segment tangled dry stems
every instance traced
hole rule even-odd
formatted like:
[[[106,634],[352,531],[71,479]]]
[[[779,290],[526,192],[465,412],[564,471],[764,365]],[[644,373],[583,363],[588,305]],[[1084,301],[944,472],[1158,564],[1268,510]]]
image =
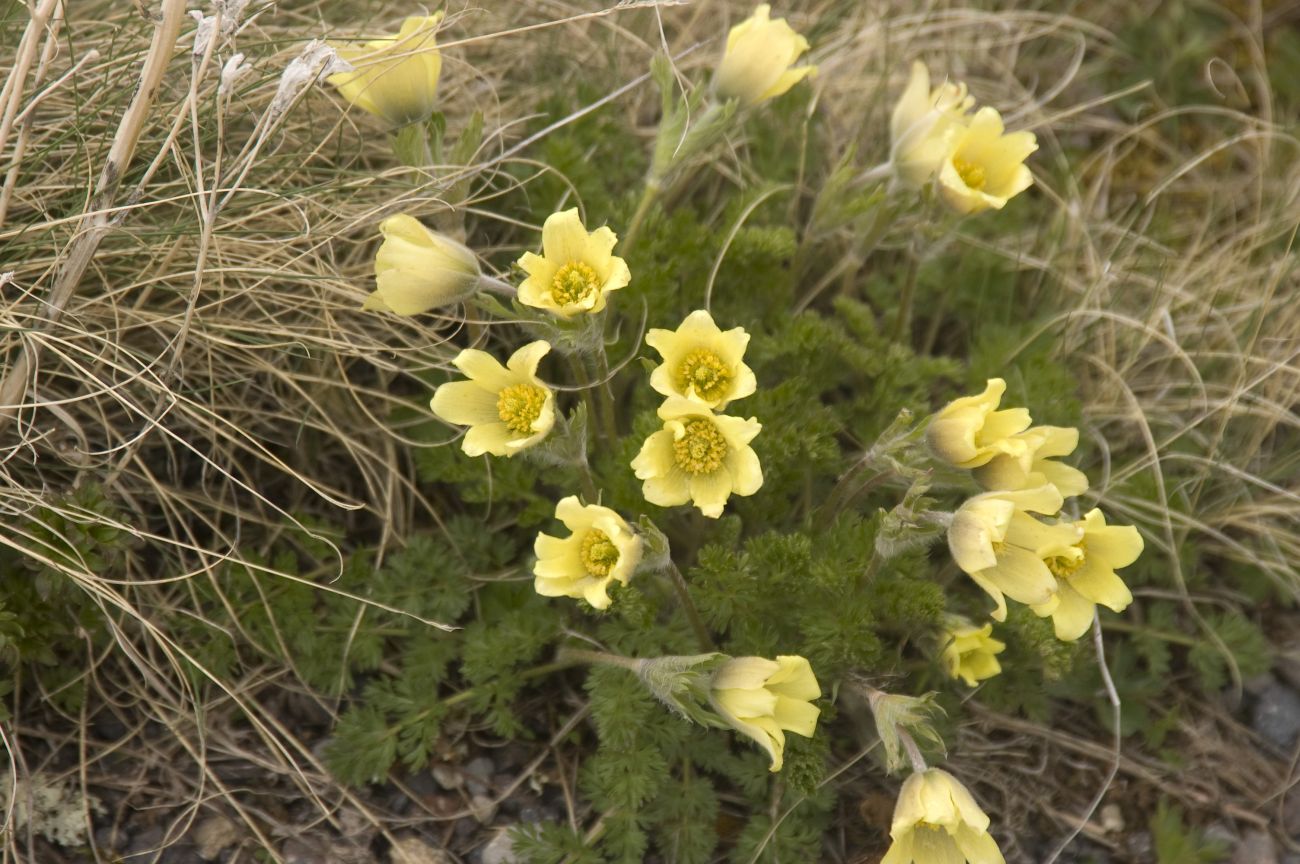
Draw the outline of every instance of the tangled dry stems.
[[[71,578],[104,610],[116,647],[85,659],[92,706],[129,724],[121,744],[103,747],[90,718],[19,712],[4,744],[22,773],[75,747],[81,784],[117,782],[143,798],[188,804],[167,833],[174,839],[212,796],[227,802],[268,850],[277,846],[238,789],[241,765],[287,778],[343,834],[342,809],[361,814],[381,832],[396,824],[360,797],[332,783],[309,745],[287,727],[270,694],[288,692],[328,713],[336,707],[297,684],[290,669],[261,668],[237,680],[188,673],[195,663],[164,625],[173,616],[195,614],[189,583],[214,578],[221,563],[236,560],[272,578],[302,579],[266,566],[247,538],[271,539],[300,516],[323,514],[384,550],[439,519],[439,507],[413,483],[412,435],[390,420],[426,389],[426,373],[448,364],[450,343],[482,338],[482,325],[455,315],[406,321],[362,313],[378,219],[402,209],[426,213],[453,232],[471,215],[490,238],[494,200],[516,186],[508,161],[548,173],[519,142],[538,101],[527,71],[549,60],[572,60],[575,80],[590,56],[616,63],[610,82],[637,82],[661,43],[675,47],[679,73],[698,79],[741,2],[613,9],[540,0],[453,15],[442,88],[449,129],[461,129],[475,108],[486,115],[484,143],[471,164],[422,173],[392,167],[387,145],[368,118],[346,113],[330,95],[312,87],[285,113],[275,106],[284,69],[326,22],[346,33],[383,15],[378,9],[298,3],[259,13],[212,51],[190,57],[189,20],[117,195],[98,209],[90,194],[156,25],[120,3],[86,0],[32,43],[6,38],[6,50],[31,50],[33,75],[6,83],[5,197],[0,349],[9,373],[25,352],[38,359],[23,377],[21,401],[0,434],[0,509],[11,526],[61,490],[93,480],[103,484],[134,541],[118,579],[60,561],[33,533],[12,529],[0,541]],[[1195,616],[1204,604],[1238,602],[1229,584],[1193,596],[1178,551],[1190,535],[1215,559],[1258,567],[1300,600],[1296,447],[1300,328],[1293,246],[1300,205],[1295,137],[1276,123],[1261,49],[1264,17],[1233,20],[1246,63],[1209,69],[1224,105],[1171,105],[1132,124],[1110,109],[1125,92],[1104,90],[1104,68],[1123,59],[1105,20],[896,2],[845,6],[828,0],[803,4],[799,18],[837,22],[815,39],[830,152],[879,151],[889,105],[910,56],[934,58],[1041,138],[1039,189],[1058,204],[1056,223],[989,238],[965,230],[945,241],[996,253],[1037,278],[1062,313],[1040,330],[1077,369],[1087,413],[1084,429],[1105,458],[1096,491],[1119,516],[1138,522],[1171,564],[1171,584]],[[1228,802],[1249,815],[1285,780],[1256,759],[1231,718],[1220,715],[1180,737],[1199,783],[1173,783],[1160,763],[1124,756],[1120,780],[1153,787],[1200,809]],[[1068,829],[1112,758],[1106,745],[1011,718],[980,714],[958,749],[977,756],[1015,748],[1043,754],[1042,787],[1066,770],[1084,778],[1051,815]],[[100,217],[105,235],[60,317],[50,316],[50,290],[91,215]],[[656,97],[642,84],[604,105],[651,136]],[[252,77],[219,94],[220,64],[237,48],[249,56]],[[118,748],[134,751],[140,774],[110,782],[97,766]],[[723,153],[703,183],[751,183],[750,168]],[[1153,475],[1157,500],[1110,491],[1128,477]],[[1038,806],[1029,781],[997,809],[1007,815]],[[327,591],[343,552],[308,580]],[[7,857],[22,861],[25,838],[7,835]],[[881,239],[885,247],[910,243],[906,225]],[[1064,153],[1083,142],[1092,156],[1072,165]],[[505,261],[515,249],[479,247],[487,259]],[[103,517],[62,507],[70,521]],[[842,249],[850,273],[861,250]],[[864,101],[862,81],[881,85]]]

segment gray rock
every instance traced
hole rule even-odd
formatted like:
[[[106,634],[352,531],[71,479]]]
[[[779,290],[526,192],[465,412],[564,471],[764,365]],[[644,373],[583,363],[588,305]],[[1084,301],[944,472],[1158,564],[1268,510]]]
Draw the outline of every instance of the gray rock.
[[[1252,714],[1252,728],[1266,740],[1283,750],[1291,750],[1300,734],[1300,695],[1289,688],[1274,682],[1261,692],[1254,706]]]
[[[424,840],[418,837],[406,837],[397,840],[389,852],[389,864],[452,864],[452,860],[446,852],[434,847]]]
[[[1278,851],[1272,838],[1267,832],[1256,830],[1248,832],[1242,843],[1238,846],[1231,859],[1230,864],[1278,864]]]
[[[437,764],[431,770],[431,777],[442,789],[450,791],[458,788],[464,784],[463,773],[452,766],[441,764]]]
[[[220,814],[207,817],[198,823],[193,830],[192,835],[193,841],[197,847],[197,855],[204,861],[215,861],[222,851],[238,842],[240,834],[234,823]]]
[[[500,831],[479,852],[479,864],[518,864],[521,860],[516,854],[513,848],[513,842],[505,831]]]
[[[143,830],[132,836],[131,841],[123,855],[122,859],[125,864],[144,864],[158,860],[161,856],[161,850],[164,840],[164,829],[160,826],[153,826]]]
[[[465,766],[464,771],[467,787],[472,796],[486,795],[489,790],[490,780],[495,770],[495,766],[491,759],[480,756],[472,760]]]

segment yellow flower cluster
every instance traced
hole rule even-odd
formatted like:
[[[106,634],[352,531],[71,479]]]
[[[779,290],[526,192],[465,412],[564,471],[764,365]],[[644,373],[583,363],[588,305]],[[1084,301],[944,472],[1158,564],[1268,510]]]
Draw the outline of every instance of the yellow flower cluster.
[[[606,307],[608,294],[629,285],[631,277],[627,262],[611,253],[618,239],[610,228],[602,227],[593,232],[586,230],[576,208],[549,215],[544,224],[542,232],[543,254],[525,253],[517,263],[528,276],[518,287],[518,299],[526,305],[546,310],[562,318],[600,312]]]
[[[970,469],[975,480],[988,491],[967,499],[954,514],[948,530],[948,545],[954,561],[997,603],[991,617],[998,621],[1006,620],[1006,598],[1028,605],[1040,617],[1051,616],[1058,639],[1076,641],[1091,625],[1097,604],[1122,612],[1133,598],[1116,570],[1132,564],[1142,552],[1143,541],[1134,526],[1109,526],[1099,508],[1074,521],[1058,517],[1066,497],[1078,496],[1089,487],[1084,473],[1055,459],[1072,453],[1078,442],[1078,430],[1050,426],[1032,427],[1029,412],[1022,408],[999,408],[1006,385],[1002,379],[990,379],[983,393],[954,400],[932,417],[926,436],[933,454],[956,467]]]
[[[759,743],[771,758],[770,772],[781,771],[786,730],[808,738],[813,736],[820,709],[811,702],[821,696],[821,690],[808,660],[800,656],[778,656],[773,660],[757,657],[731,658],[718,669],[711,682],[710,701],[713,707],[730,726]]]
[[[968,115],[975,104],[964,83],[945,83],[932,88],[928,67],[918,60],[912,66],[910,79],[891,116],[891,159],[896,177],[903,183],[919,187],[934,179],[943,198],[955,211],[965,214],[1002,208],[1008,200],[1028,188],[1034,179],[1023,161],[1038,148],[1036,137],[1029,131],[1006,132],[1000,113],[987,105]]]
[[[911,774],[901,787],[890,829],[892,844],[880,864],[1005,864],[1005,860],[988,830],[990,820],[963,784],[950,774],[938,768],[930,768]]]
[[[430,403],[433,413],[446,422],[470,427],[462,441],[462,449],[468,456],[491,455],[511,457],[543,440],[555,424],[554,392],[535,375],[540,361],[552,348],[544,339],[529,343],[513,353],[504,367],[488,353],[475,349],[464,349],[452,362],[469,380],[444,383],[437,388]]]
[[[610,582],[628,583],[642,557],[642,540],[625,520],[614,511],[600,505],[582,505],[576,496],[569,496],[558,502],[555,515],[571,533],[567,538],[559,538],[540,532],[535,543],[534,587],[539,595],[551,597],[562,596],[584,599],[596,609],[607,609],[611,601],[607,593]]]
[[[756,493],[763,483],[762,467],[750,444],[762,428],[754,417],[746,420],[718,413],[731,401],[755,393],[757,379],[742,359],[750,337],[741,327],[722,332],[706,309],[690,313],[676,331],[653,329],[646,335],[646,343],[660,353],[663,361],[651,374],[651,387],[667,397],[657,412],[664,428],[648,437],[631,464],[637,478],[643,480],[643,493],[647,501],[663,507],[693,503],[706,517],[719,518],[731,494],[746,496]]]
[[[804,78],[817,75],[816,66],[795,67],[794,63],[809,49],[809,42],[791,27],[785,19],[770,19],[770,4],[760,4],[749,18],[730,29],[723,58],[716,69],[713,83],[714,91],[723,99],[737,99],[742,106],[751,106],[783,94]]]
[[[435,34],[444,14],[440,12],[433,15],[407,17],[396,35],[378,37],[358,45],[342,44],[334,46],[340,59],[352,66],[352,71],[333,74],[327,79],[350,103],[396,126],[427,121],[433,113],[441,67],[441,56],[436,46]]]

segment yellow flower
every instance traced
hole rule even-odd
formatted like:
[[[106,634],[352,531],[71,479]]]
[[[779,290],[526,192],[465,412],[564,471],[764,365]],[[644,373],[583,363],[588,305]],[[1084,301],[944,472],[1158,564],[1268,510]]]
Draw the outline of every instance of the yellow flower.
[[[644,341],[664,358],[651,374],[650,383],[654,390],[666,396],[679,396],[697,401],[715,410],[724,410],[729,401],[750,395],[756,391],[756,379],[751,369],[742,362],[750,337],[743,328],[737,327],[725,332],[719,329],[708,311],[697,310],[686,317],[676,331],[650,329]]]
[[[909,776],[901,788],[894,813],[890,834],[894,842],[879,864],[1006,864],[1003,856],[988,831],[989,819],[966,788],[954,777],[941,769],[930,768]]]
[[[1023,408],[996,410],[1007,385],[1002,378],[988,379],[985,391],[978,395],[955,399],[934,415],[927,428],[927,440],[932,451],[940,458],[959,468],[973,468],[986,464],[1000,453],[1020,457],[1028,450],[1028,443],[1016,436],[1031,424],[1029,412]]]
[[[659,409],[658,416],[665,421],[663,429],[649,436],[631,464],[637,478],[644,480],[643,493],[648,502],[665,507],[693,503],[707,517],[718,518],[731,494],[748,497],[762,486],[763,476],[758,458],[749,444],[762,428],[754,417],[747,420],[712,413],[705,405],[680,397],[669,397]]]
[[[964,214],[977,213],[991,208],[1000,210],[1007,201],[1031,185],[1034,179],[1023,161],[1038,148],[1034,134],[1027,131],[1005,133],[1002,118],[993,107],[983,107],[977,111],[966,128],[955,137],[951,150],[939,168],[938,177],[939,188],[947,203],[955,210]]]
[[[778,772],[782,766],[786,730],[808,738],[813,736],[820,709],[811,701],[820,697],[821,690],[808,661],[801,656],[779,656],[774,660],[757,657],[731,658],[720,667],[712,680],[710,701],[716,711],[734,728],[762,745],[771,758],[771,772]]]
[[[441,58],[436,46],[435,33],[443,16],[441,12],[434,15],[407,17],[396,35],[381,37],[360,45],[335,45],[339,57],[353,66],[355,71],[332,74],[327,80],[352,104],[395,125],[427,121],[435,109],[437,86],[441,68]]]
[[[431,408],[435,415],[446,422],[470,427],[462,442],[462,449],[468,456],[487,454],[510,457],[544,439],[555,423],[554,393],[535,375],[539,361],[551,350],[548,342],[540,340],[524,345],[512,355],[504,367],[487,352],[466,348],[452,361],[470,380],[445,383],[438,387],[431,401]]]
[[[571,533],[567,538],[558,538],[539,532],[534,549],[537,560],[534,568],[536,593],[549,597],[563,596],[584,599],[597,609],[606,609],[611,602],[607,592],[610,582],[614,580],[626,585],[641,559],[642,542],[624,519],[611,509],[597,505],[582,505],[575,495],[558,501],[555,515]]]
[[[1024,452],[1017,456],[1005,453],[996,455],[985,464],[972,469],[972,477],[986,489],[1016,490],[1040,486],[1049,483],[1056,486],[1064,497],[1073,497],[1087,490],[1089,483],[1086,475],[1074,467],[1055,461],[1053,457],[1070,455],[1077,446],[1079,434],[1075,427],[1038,426],[1011,437],[1024,441],[1026,445]]]
[[[1100,509],[1093,509],[1074,525],[1081,533],[1081,538],[1059,554],[1048,558],[1045,563],[1057,581],[1057,602],[1033,609],[1040,616],[1051,615],[1057,637],[1070,642],[1083,635],[1092,623],[1096,604],[1104,605],[1116,612],[1122,612],[1133,600],[1130,590],[1114,571],[1136,562],[1144,547],[1143,539],[1133,526],[1108,526]]]
[[[477,258],[469,249],[446,236],[430,230],[413,217],[403,214],[384,219],[380,225],[383,241],[375,257],[376,290],[366,298],[362,308],[368,310],[387,311],[409,316],[454,303],[471,295],[479,283],[480,270]]]
[[[975,687],[978,681],[994,677],[1002,671],[996,656],[1006,648],[1005,643],[991,637],[993,624],[977,627],[966,619],[958,616],[948,616],[945,622],[945,636],[947,640],[943,647],[941,660],[950,678],[961,678],[968,686]]]
[[[630,272],[624,259],[611,255],[618,238],[610,228],[602,227],[589,234],[574,208],[548,216],[543,226],[543,255],[525,253],[517,263],[529,275],[518,289],[519,300],[526,305],[546,309],[564,318],[580,313],[594,313],[605,309],[608,293],[625,287],[630,281]]]
[[[759,4],[751,17],[730,29],[724,55],[716,71],[713,84],[716,93],[723,99],[735,98],[744,106],[750,106],[783,94],[805,77],[816,74],[816,66],[793,67],[800,56],[809,49],[809,42],[791,27],[785,19],[770,19],[770,4]]]
[[[1052,484],[1028,490],[987,492],[967,499],[954,514],[947,537],[951,554],[958,566],[995,600],[997,607],[991,614],[996,621],[1004,621],[1006,614],[1005,595],[1021,603],[1046,609],[1056,601],[1056,581],[1044,559],[1066,552],[1081,536],[1081,530],[1070,524],[1046,524],[1032,517],[1030,512],[1046,515],[1056,515],[1063,502],[1060,492]]]
[[[946,82],[932,89],[928,69],[922,61],[912,63],[910,79],[893,112],[891,119],[891,162],[899,179],[913,186],[920,186],[929,181],[949,154],[955,137],[964,127],[967,112],[973,107],[974,101],[968,94],[966,84]]]

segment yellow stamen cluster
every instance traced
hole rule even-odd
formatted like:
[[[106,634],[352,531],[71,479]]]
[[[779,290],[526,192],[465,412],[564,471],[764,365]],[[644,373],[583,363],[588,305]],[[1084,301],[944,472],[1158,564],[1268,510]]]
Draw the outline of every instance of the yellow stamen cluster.
[[[533,425],[541,414],[546,398],[546,392],[540,387],[530,384],[522,383],[503,388],[499,394],[497,404],[498,416],[511,432],[522,435],[531,434],[533,430]]]
[[[620,558],[618,549],[606,533],[598,529],[590,529],[583,538],[580,545],[580,557],[585,568],[591,575],[600,578],[607,577]]]
[[[1044,562],[1051,573],[1059,579],[1068,579],[1081,569],[1087,559],[1084,548],[1085,544],[1083,539],[1072,548],[1077,550],[1077,554],[1055,556],[1046,558]]]
[[[986,183],[986,174],[984,166],[959,158],[954,158],[953,165],[958,174],[967,187],[972,190],[982,190]]]
[[[684,423],[684,433],[681,438],[674,442],[674,455],[677,466],[691,475],[708,474],[718,469],[727,455],[728,447],[726,440],[715,424],[709,420],[701,418],[689,420]]]
[[[592,267],[583,262],[572,261],[559,268],[552,280],[552,296],[556,304],[563,306],[579,302],[600,289],[600,281]]]
[[[705,349],[695,349],[683,358],[677,369],[677,384],[683,392],[692,387],[697,394],[707,400],[713,401],[718,400],[727,394],[734,376],[731,370],[715,352]]]

